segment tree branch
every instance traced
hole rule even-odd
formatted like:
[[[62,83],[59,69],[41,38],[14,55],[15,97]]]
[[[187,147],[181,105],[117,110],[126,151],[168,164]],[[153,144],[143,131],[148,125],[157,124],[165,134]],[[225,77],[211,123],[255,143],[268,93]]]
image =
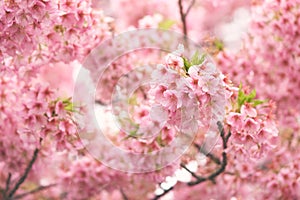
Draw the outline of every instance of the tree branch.
[[[123,200],[129,200],[127,196],[121,187],[120,191],[123,198]]]
[[[218,176],[225,171],[227,164],[227,155],[225,151],[230,135],[231,137],[231,133],[229,130],[227,135],[225,135],[224,126],[220,123],[222,122],[217,122],[218,128],[219,131],[221,136],[223,149],[222,156],[222,160],[221,160],[211,153],[207,153],[204,148],[200,148],[202,147],[196,143],[195,145],[199,150],[202,154],[203,153],[213,161],[217,164],[221,166],[213,172],[207,176],[203,177],[198,175],[190,170],[183,164],[179,165],[183,168],[189,172],[196,180],[187,183],[188,186],[194,186],[203,182],[207,181],[211,181],[214,183],[217,176]],[[164,190],[163,194],[157,195],[151,200],[157,200],[168,193],[169,192],[174,189],[175,185],[167,190]]]
[[[185,13],[185,17],[188,15],[192,7],[195,3],[195,0],[192,0],[192,1],[187,9]]]
[[[4,191],[2,188],[1,190],[3,198],[6,199],[7,197],[7,193],[8,193],[11,180],[11,174],[9,171],[8,176],[6,180],[6,183]]]
[[[192,176],[198,180],[206,181],[205,180],[205,178],[199,176],[195,173],[190,170],[183,164],[180,165],[180,166],[190,173]]]
[[[222,139],[223,149],[222,156],[222,160],[220,168],[219,168],[215,171],[210,174],[210,175],[206,177],[202,177],[196,178],[196,181],[192,181],[188,183],[189,186],[193,186],[205,181],[209,180],[213,182],[215,182],[215,178],[219,175],[225,171],[227,164],[227,155],[225,151],[224,151],[227,147],[228,140],[231,135],[231,134],[230,130],[226,136],[225,133],[223,125],[218,121],[217,123],[220,134]]]
[[[194,144],[195,146],[199,151],[200,152],[217,164],[220,165],[221,163],[220,159],[215,156],[215,155],[211,153],[206,151],[206,149],[201,146],[197,144]]]
[[[183,33],[186,38],[188,34],[187,29],[187,27],[186,18],[192,7],[195,3],[195,0],[192,0],[190,4],[185,12],[183,10],[182,0],[178,0],[178,4],[180,13],[181,20],[183,28]]]
[[[166,190],[164,189],[163,193],[155,196],[152,200],[158,200],[160,198],[164,196],[172,190],[174,189],[174,185],[173,187],[170,187],[170,188]]]
[[[11,179],[11,174],[9,171],[8,177],[6,182],[6,186],[5,191],[9,191],[9,187]]]
[[[107,104],[100,100],[96,100],[95,103],[100,105],[101,106],[107,106]]]
[[[23,198],[28,195],[36,193],[43,190],[47,189],[56,185],[57,184],[49,184],[51,185],[44,186],[40,186],[37,188],[28,192],[18,195],[17,195],[12,199],[19,199]]]
[[[28,165],[27,168],[26,168],[24,173],[17,182],[16,184],[10,192],[8,196],[8,199],[12,199],[13,196],[20,186],[26,179],[35,161],[36,161],[39,150],[40,149],[35,149],[33,155],[33,156]]]

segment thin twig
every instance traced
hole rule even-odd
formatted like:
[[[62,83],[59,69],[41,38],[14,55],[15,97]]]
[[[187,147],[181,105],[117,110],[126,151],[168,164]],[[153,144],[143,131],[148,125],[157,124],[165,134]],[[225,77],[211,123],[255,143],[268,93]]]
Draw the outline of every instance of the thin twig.
[[[23,198],[28,195],[36,193],[43,190],[47,189],[56,185],[57,184],[49,184],[51,185],[43,186],[39,186],[39,187],[28,192],[21,194],[17,195],[12,199],[19,199]]]
[[[220,159],[215,156],[215,155],[211,153],[206,151],[206,149],[197,144],[195,144],[195,146],[199,151],[200,152],[217,164],[220,165],[221,163]]]
[[[129,200],[127,196],[121,187],[120,191],[122,195],[123,199],[124,200]]]
[[[100,100],[96,100],[95,103],[100,105],[103,106],[107,106],[107,103],[104,103],[104,102]]]
[[[184,164],[181,164],[180,166],[190,173],[192,176],[198,180],[202,180],[205,181],[206,179],[197,175],[197,174],[188,169]]]
[[[225,171],[227,164],[227,155],[225,151],[224,151],[227,147],[228,140],[231,135],[231,134],[230,130],[229,132],[226,136],[225,133],[224,128],[221,122],[217,122],[218,128],[222,139],[223,149],[222,156],[222,160],[220,168],[219,168],[208,176],[206,177],[201,177],[201,179],[197,179],[197,177],[195,181],[188,182],[189,187],[190,186],[193,186],[205,181],[209,180],[213,182],[215,182],[215,178],[219,175]]]
[[[192,1],[187,9],[185,13],[185,17],[188,15],[192,7],[195,3],[195,0],[192,0]]]
[[[5,200],[5,190],[1,188],[0,189],[1,194],[2,192],[2,196]]]
[[[195,2],[195,0],[192,0],[189,6],[185,12],[183,10],[182,0],[178,0],[178,4],[180,13],[181,20],[183,28],[183,33],[186,39],[187,35],[188,37],[187,27],[186,18]]]
[[[165,188],[163,192],[164,193],[155,196],[152,200],[157,200],[162,197],[166,195],[168,193],[174,189],[174,185],[173,187],[169,187],[171,188],[165,190]]]
[[[225,138],[227,144],[228,142],[229,138],[231,135],[232,134],[230,130],[229,129],[227,136]]]
[[[6,182],[6,186],[5,191],[8,192],[9,190],[10,183],[11,179],[11,175],[12,176],[10,172],[9,171],[8,177]]]
[[[225,133],[224,128],[221,122],[217,122],[218,127],[222,140],[223,150],[222,154],[222,158],[221,160],[217,158],[217,157],[210,153],[205,153],[205,155],[211,159],[216,163],[220,165],[221,166],[209,175],[204,177],[200,176],[188,169],[185,165],[181,164],[181,167],[188,171],[196,180],[187,183],[188,186],[194,186],[201,183],[206,181],[210,181],[216,184],[215,180],[217,176],[218,176],[225,171],[227,164],[227,155],[225,151],[230,135],[231,137],[231,133],[230,130],[226,136]],[[157,195],[151,200],[157,200],[168,193],[169,192],[174,189],[175,185],[167,190],[164,190],[163,194]],[[202,154],[205,150],[199,145],[195,144],[195,145],[199,150]]]
[[[34,152],[33,156],[28,165],[27,168],[26,168],[24,173],[20,178],[9,194],[8,197],[10,199],[12,199],[13,196],[20,186],[26,179],[35,161],[36,161],[39,150],[40,149],[35,149]]]
[[[148,99],[147,98],[147,94],[143,88],[141,86],[139,89],[142,93],[144,100]]]
[[[6,183],[4,191],[2,188],[1,192],[2,190],[2,195],[5,200],[7,197],[7,193],[9,192],[9,188],[11,180],[11,174],[9,171],[8,176],[6,180]]]
[[[186,24],[186,20],[185,15],[183,9],[182,0],[179,0],[178,3],[180,14],[182,24],[183,28],[183,33],[186,37],[187,33]]]

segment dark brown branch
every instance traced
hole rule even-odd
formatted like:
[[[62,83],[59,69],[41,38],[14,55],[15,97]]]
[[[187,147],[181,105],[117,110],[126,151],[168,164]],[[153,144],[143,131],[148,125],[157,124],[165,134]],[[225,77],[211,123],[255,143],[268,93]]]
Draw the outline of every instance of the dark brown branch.
[[[185,13],[185,17],[188,15],[192,7],[195,3],[195,0],[192,0],[192,1],[187,9]]]
[[[35,161],[36,161],[39,150],[37,149],[35,149],[33,155],[33,156],[28,165],[27,168],[26,168],[24,173],[17,182],[16,184],[10,192],[8,196],[9,199],[13,199],[12,198],[15,193],[19,188],[21,184],[25,181]]]
[[[180,13],[181,20],[183,28],[183,33],[186,38],[188,34],[187,30],[187,27],[186,18],[195,2],[195,0],[192,0],[190,4],[185,12],[183,10],[182,0],[178,0],[178,4]]]
[[[9,173],[8,176],[6,183],[5,193],[6,192],[10,191],[9,190],[10,183],[11,179],[11,173]]]
[[[183,28],[183,33],[186,37],[187,33],[186,24],[186,20],[183,9],[182,0],[179,0],[178,3],[180,14],[182,24]]]
[[[100,105],[103,106],[107,106],[107,103],[104,103],[104,102],[100,100],[96,100],[95,103]]]
[[[215,155],[211,153],[206,151],[206,149],[197,144],[195,144],[195,146],[199,151],[200,152],[210,159],[215,163],[219,165],[221,164],[221,163],[220,159],[215,156]]]
[[[120,191],[123,198],[123,200],[129,200],[127,196],[121,187]]]
[[[202,180],[205,181],[205,178],[199,176],[195,173],[190,170],[183,164],[180,165],[180,166],[190,173],[192,176],[198,180]]]
[[[227,136],[225,137],[226,143],[227,145],[230,135],[231,137],[231,131],[229,129]],[[226,147],[227,147],[227,146],[226,145]]]
[[[223,125],[222,126],[221,122],[217,122],[218,127],[221,137],[223,146],[222,159],[221,166],[216,171],[211,173],[210,175],[206,177],[202,177],[196,178],[196,180],[188,183],[189,186],[193,186],[198,184],[202,182],[210,180],[210,181],[215,182],[215,178],[219,175],[225,171],[227,164],[227,155],[225,151],[224,151],[227,147],[228,140],[231,135],[231,134],[230,130],[226,136],[225,133]]]
[[[231,135],[230,129],[225,137],[225,133],[223,125],[222,126],[221,122],[218,121],[217,123],[219,131],[220,132],[223,143],[223,149],[226,149],[227,147],[228,140]]]
[[[18,195],[17,195],[12,199],[19,199],[23,198],[28,195],[36,193],[49,188],[54,186],[57,184],[49,184],[51,185],[44,186],[40,186],[37,188],[28,192]]]
[[[217,122],[218,128],[221,136],[223,149],[222,155],[222,159],[221,160],[211,153],[207,153],[204,148],[200,148],[202,147],[196,143],[195,145],[199,150],[202,154],[203,153],[217,164],[221,166],[209,175],[204,177],[198,175],[190,170],[183,164],[179,165],[183,168],[189,172],[196,180],[187,183],[188,186],[194,186],[201,183],[206,181],[210,181],[214,183],[216,183],[215,179],[222,173],[224,173],[227,165],[227,155],[225,151],[223,151],[227,148],[227,144],[230,136],[231,136],[230,130],[226,136],[225,133],[224,128],[221,122]],[[175,185],[167,190],[164,190],[163,194],[157,195],[151,200],[157,200],[168,193],[169,192],[174,189]]]
[[[144,100],[148,99],[147,98],[147,94],[143,88],[141,86],[139,89],[142,93]]]
[[[2,188],[1,190],[3,198],[6,199],[7,197],[7,193],[8,193],[11,180],[11,174],[9,171],[8,176],[6,180],[6,183],[4,191]]]
[[[174,189],[174,185],[173,187],[170,187],[170,188],[166,190],[164,189],[163,193],[155,196],[152,200],[157,200],[162,197],[166,195],[168,193]]]

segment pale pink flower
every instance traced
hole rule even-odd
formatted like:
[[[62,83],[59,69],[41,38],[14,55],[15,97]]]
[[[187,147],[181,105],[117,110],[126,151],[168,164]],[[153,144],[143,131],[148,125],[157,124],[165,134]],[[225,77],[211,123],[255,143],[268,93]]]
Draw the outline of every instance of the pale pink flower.
[[[245,132],[252,133],[257,133],[257,132],[260,128],[260,124],[258,122],[251,118],[247,118],[243,123],[243,127]]]
[[[168,67],[175,70],[179,72],[182,72],[183,70],[184,65],[183,58],[179,56],[172,54],[168,54],[165,59],[165,60],[167,67]]]
[[[254,118],[257,116],[257,112],[256,111],[250,104],[246,103],[245,104],[241,106],[241,114],[246,117],[248,116]]]

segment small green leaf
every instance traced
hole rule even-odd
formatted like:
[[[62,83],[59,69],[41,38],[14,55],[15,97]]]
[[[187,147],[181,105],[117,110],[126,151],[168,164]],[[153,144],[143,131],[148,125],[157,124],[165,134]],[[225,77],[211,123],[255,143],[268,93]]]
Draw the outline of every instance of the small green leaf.
[[[132,95],[132,96],[128,98],[128,104],[131,105],[138,105],[137,99],[137,95],[133,94],[135,95]]]
[[[123,140],[126,140],[130,138],[136,138],[134,139],[138,138],[137,131],[138,129],[134,130],[131,130],[129,133]]]
[[[221,40],[217,39],[214,41],[214,44],[217,49],[217,50],[222,51],[224,48],[224,44]]]
[[[165,146],[162,139],[162,135],[161,134],[157,136],[159,137],[156,138],[156,142],[162,147],[164,147]]]
[[[129,135],[132,137],[137,137],[137,130],[133,130],[129,132]]]
[[[199,52],[197,50],[193,55],[190,62],[192,66],[195,65],[199,65],[204,62],[206,55],[204,54],[200,56]]]
[[[73,112],[75,111],[75,107],[72,101],[72,98],[70,97],[68,98],[62,99],[62,102],[64,106],[64,108],[66,111]]]
[[[207,54],[202,54],[202,55],[199,62],[200,62],[201,65],[205,60],[206,56],[206,55]]]
[[[190,62],[189,62],[187,58],[183,57],[181,58],[183,58],[185,71],[188,72],[189,68],[192,66]]]
[[[201,57],[198,51],[196,51],[192,56],[190,60],[186,59],[188,58],[182,57],[184,62],[184,68],[187,73],[190,67],[195,65],[199,65],[203,63],[206,57],[206,54],[202,54]]]
[[[246,103],[250,103],[251,105],[255,107],[256,106],[264,103],[268,101],[264,100],[255,99],[256,95],[256,91],[254,88],[249,94],[245,94],[242,89],[242,84],[240,84],[238,93],[237,104],[238,104],[237,107],[238,111],[240,111],[241,106],[245,104]]]
[[[246,98],[245,94],[242,90],[242,84],[240,84],[238,94],[238,107],[240,108],[245,102]]]
[[[267,102],[267,100],[259,100],[257,99],[252,101],[252,105],[255,107],[256,106]]]
[[[69,111],[70,112],[74,112],[75,111],[74,108],[73,103],[69,103],[71,104],[68,104],[64,106],[65,110]]]
[[[192,61],[190,62],[194,65],[198,65],[195,63],[197,63],[200,61],[198,49],[193,55],[190,60]]]
[[[248,96],[249,99],[252,100],[256,97],[256,91],[257,90],[253,89]]]
[[[169,29],[175,24],[176,24],[176,21],[168,19],[162,21],[158,24],[158,28],[160,29],[164,29],[168,30]]]

